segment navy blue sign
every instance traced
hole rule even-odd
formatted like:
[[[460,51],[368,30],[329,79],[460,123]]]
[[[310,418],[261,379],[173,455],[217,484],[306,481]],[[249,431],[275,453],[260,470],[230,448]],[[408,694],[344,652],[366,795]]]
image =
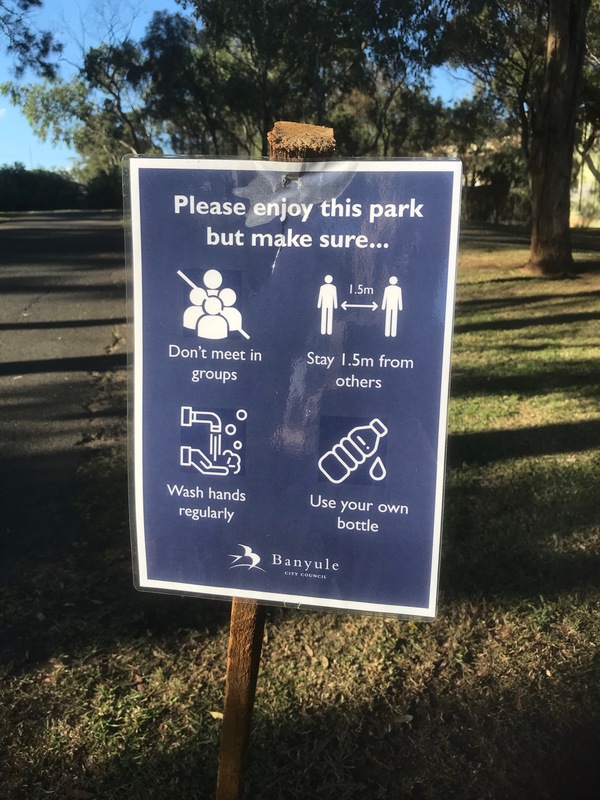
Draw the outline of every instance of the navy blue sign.
[[[129,161],[134,302],[134,412],[133,433],[136,582],[140,589],[255,599],[270,603],[430,617],[436,613],[450,349],[459,214],[460,164],[455,161],[386,161],[291,164],[278,162],[137,158]]]

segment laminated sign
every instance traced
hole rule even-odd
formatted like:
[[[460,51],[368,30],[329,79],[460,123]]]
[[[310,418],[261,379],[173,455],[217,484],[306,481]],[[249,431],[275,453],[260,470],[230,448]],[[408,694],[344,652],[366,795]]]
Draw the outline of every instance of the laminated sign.
[[[133,379],[133,516],[136,583],[140,589],[226,597],[253,598],[266,603],[428,617],[435,616],[440,546],[448,389],[459,215],[460,163],[452,160],[355,161],[296,163],[239,160],[143,158],[129,160],[134,339]]]

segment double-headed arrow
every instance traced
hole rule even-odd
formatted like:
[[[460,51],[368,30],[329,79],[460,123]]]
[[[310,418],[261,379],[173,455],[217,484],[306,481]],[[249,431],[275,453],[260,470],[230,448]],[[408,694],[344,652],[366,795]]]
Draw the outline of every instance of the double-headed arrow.
[[[341,303],[342,310],[346,310],[350,308],[368,308],[373,311],[378,308],[378,304],[374,301],[369,304],[351,304],[346,301]]]

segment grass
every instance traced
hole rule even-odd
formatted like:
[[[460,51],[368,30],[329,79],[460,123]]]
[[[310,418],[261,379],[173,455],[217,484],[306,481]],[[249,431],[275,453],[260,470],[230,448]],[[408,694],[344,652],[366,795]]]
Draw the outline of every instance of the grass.
[[[449,796],[469,800],[591,798],[600,795],[600,591],[598,349],[600,338],[600,255],[591,231],[576,238],[581,271],[576,280],[552,281],[524,277],[517,267],[526,260],[526,241],[517,229],[479,226],[464,230],[457,300],[440,612],[432,623],[269,609],[246,777],[245,800],[435,800]],[[9,800],[36,800],[47,797],[110,800],[213,798],[222,710],[229,607],[226,603],[136,593],[131,586],[123,429],[106,440],[89,442],[92,458],[80,485],[79,514],[87,535],[60,563],[44,552],[25,583],[2,594],[2,627],[6,633],[2,671],[0,796]],[[124,401],[123,379],[118,375],[103,390]]]

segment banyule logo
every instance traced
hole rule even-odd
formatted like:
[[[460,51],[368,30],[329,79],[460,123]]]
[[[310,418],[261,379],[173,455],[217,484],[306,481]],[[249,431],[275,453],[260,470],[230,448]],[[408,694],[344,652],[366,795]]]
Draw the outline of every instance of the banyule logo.
[[[287,557],[279,553],[271,553],[271,565],[277,567],[281,567],[285,569],[284,573],[286,577],[316,579],[327,580],[327,573],[340,571],[340,564],[335,561],[331,561],[329,557],[315,559],[297,558]]]
[[[328,557],[315,559],[293,558],[287,557],[279,553],[271,553],[270,563],[272,567],[283,568],[286,577],[316,579],[327,580],[327,573],[340,571],[340,564]],[[265,572],[267,571],[259,565],[263,559],[248,545],[240,543],[238,545],[243,552],[239,554],[228,554],[232,561],[230,569],[243,567],[248,570],[256,569]]]
[[[239,546],[243,551],[242,555],[228,554],[233,560],[230,569],[238,567],[242,567],[248,569],[248,570],[255,569],[265,572],[263,568],[257,565],[261,562],[260,556],[252,551],[251,547],[240,543]]]

